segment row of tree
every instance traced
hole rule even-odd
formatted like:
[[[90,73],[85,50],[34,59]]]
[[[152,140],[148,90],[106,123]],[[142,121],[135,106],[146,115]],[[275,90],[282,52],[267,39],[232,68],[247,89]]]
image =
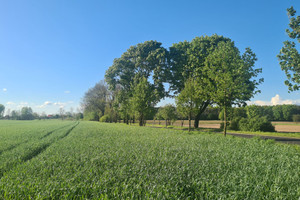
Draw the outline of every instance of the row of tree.
[[[243,106],[254,94],[258,93],[257,86],[264,80],[256,78],[262,69],[254,69],[256,57],[249,47],[245,51],[242,55],[231,39],[217,35],[209,36],[197,37],[190,42],[185,41],[174,44],[168,50],[164,48],[160,42],[154,41],[147,41],[131,47],[119,58],[115,59],[112,66],[107,71],[105,77],[108,86],[103,82],[90,89],[85,95],[83,102],[85,117],[97,119],[97,116],[103,115],[107,109],[114,112],[114,117],[123,119],[127,123],[133,119],[138,119],[140,127],[145,124],[145,120],[153,111],[155,106],[162,98],[169,97],[175,97],[178,113],[184,117],[188,117],[190,121],[194,115],[194,127],[197,128],[202,114],[208,106],[217,105],[224,110],[224,118],[226,122],[226,110],[234,105]],[[223,133],[226,134],[226,126]]]
[[[51,115],[46,115],[46,113],[42,112],[44,113],[39,114],[33,111],[31,107],[22,107],[21,110],[14,110],[10,111],[10,109],[7,110],[7,114],[5,115],[4,116],[5,106],[1,104],[0,105],[0,119],[17,120],[25,120],[44,119],[61,119],[78,120],[83,119],[83,113],[77,112],[79,113],[74,113],[70,111],[71,112],[66,112],[62,109],[60,109],[59,114]]]
[[[144,125],[146,120],[155,110],[154,106],[162,99],[166,97],[175,97],[176,101],[177,111],[181,118],[188,118],[191,126],[191,119],[194,118],[194,127],[197,128],[202,115],[208,107],[218,106],[223,111],[224,127],[224,134],[226,135],[228,113],[233,106],[244,106],[256,93],[260,92],[257,88],[259,84],[263,82],[263,78],[257,78],[262,69],[254,67],[257,57],[248,47],[242,55],[231,39],[218,35],[195,37],[191,42],[185,41],[173,44],[169,49],[164,48],[160,42],[154,41],[147,41],[130,47],[120,58],[116,58],[105,74],[105,80],[108,86],[103,82],[98,84],[87,92],[83,99],[84,115],[86,119],[94,119],[104,121],[114,121],[122,118],[126,123],[137,118],[140,126]],[[299,90],[299,81],[300,57],[294,42],[287,41],[278,56],[282,69],[286,72],[288,80],[286,82],[290,91]],[[292,7],[287,10],[290,18],[290,28],[287,32],[290,38],[300,40],[299,26],[300,22],[300,16],[295,17],[295,11]]]

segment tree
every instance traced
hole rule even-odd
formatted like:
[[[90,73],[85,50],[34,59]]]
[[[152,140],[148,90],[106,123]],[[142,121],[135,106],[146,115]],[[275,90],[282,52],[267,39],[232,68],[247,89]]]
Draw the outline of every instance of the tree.
[[[59,112],[60,116],[62,120],[64,119],[65,111],[63,107],[60,107]]]
[[[33,112],[31,107],[23,107],[21,110],[21,119],[24,120],[33,120],[34,118]]]
[[[157,94],[156,90],[152,88],[154,86],[149,83],[145,77],[140,77],[142,78],[137,79],[133,85],[132,84],[133,91],[132,96],[130,99],[130,103],[133,111],[137,113],[139,121],[139,125],[142,126],[145,124],[145,118],[148,113],[152,111],[151,110],[158,101]]]
[[[158,120],[159,122],[159,126],[161,124],[160,120],[163,120],[164,119],[161,112],[160,113],[160,108],[155,115],[154,118],[154,120]]]
[[[210,105],[213,103],[211,97],[211,90],[207,87],[209,87],[209,79],[206,71],[204,71],[205,61],[207,56],[211,54],[220,42],[226,42],[231,40],[222,36],[212,35],[213,36],[198,37],[194,38],[191,42],[184,41],[173,45],[170,49],[170,67],[172,76],[169,81],[170,83],[170,90],[174,92],[175,95],[180,93],[184,89],[186,81],[191,77],[198,82],[198,86],[196,91],[198,96],[198,99],[202,101],[197,104],[195,116],[194,127],[197,128],[199,127],[199,122],[201,115],[206,109]]]
[[[196,81],[195,81],[191,78],[185,82],[185,87],[175,99],[176,104],[178,113],[183,116],[188,116],[189,126],[189,132],[191,129],[191,120],[194,115],[198,112],[198,105],[201,100],[199,101],[197,94],[196,96],[197,85]]]
[[[171,121],[175,121],[177,118],[176,109],[172,104],[168,104],[164,106],[165,107],[160,108],[158,112],[159,112],[161,117],[165,120],[165,123],[166,127],[171,124]]]
[[[84,110],[84,117],[86,120],[95,121],[99,121],[100,117],[104,114],[106,105],[107,102],[110,97],[110,93],[107,86],[104,81],[99,81],[101,82],[96,83],[94,87],[90,88],[85,94],[81,103]]]
[[[0,105],[0,118],[2,118],[4,114],[5,108],[5,106],[1,104]]]
[[[277,106],[273,106],[272,108],[274,119],[274,120],[278,121],[282,121],[283,119],[283,115],[282,106],[280,105],[275,105]]]
[[[284,45],[280,51],[280,54],[276,56],[279,58],[281,68],[285,73],[287,77],[287,79],[285,83],[288,87],[289,92],[295,91],[300,89],[300,55],[297,49],[296,50],[296,46],[295,42],[291,41],[286,41],[285,40]],[[293,7],[287,8],[290,23],[289,24],[290,29],[286,29],[286,32],[288,35],[292,40],[297,40],[299,44],[300,42],[300,16],[295,16],[296,12]]]
[[[108,84],[110,89],[115,92],[119,86],[119,90],[121,90],[117,96],[117,100],[122,117],[128,122],[128,117],[132,114],[131,109],[129,106],[130,100],[133,95],[137,95],[134,90],[140,80],[146,79],[148,82],[147,84],[152,91],[156,93],[155,96],[153,96],[151,104],[158,102],[162,98],[166,96],[167,94],[164,88],[164,82],[166,82],[169,75],[168,65],[167,61],[168,55],[168,51],[162,47],[160,42],[154,41],[148,41],[132,46],[119,58],[115,59],[112,66],[107,70],[105,75],[105,79]]]
[[[11,114],[11,118],[14,120],[19,120],[20,116],[20,113],[18,111],[14,110],[12,110]]]
[[[247,100],[248,101],[260,90],[256,90],[257,86],[264,80],[262,79],[256,80],[255,77],[257,77],[260,72],[261,74],[261,69],[254,69],[254,64],[257,59],[254,53],[247,47],[245,52],[241,57],[239,50],[235,47],[233,42],[220,42],[214,52],[209,55],[208,56],[205,62],[205,70],[208,75],[210,87],[214,89],[211,92],[212,100],[218,104],[224,111],[224,136],[226,136],[227,124],[227,110],[233,105],[245,105]]]

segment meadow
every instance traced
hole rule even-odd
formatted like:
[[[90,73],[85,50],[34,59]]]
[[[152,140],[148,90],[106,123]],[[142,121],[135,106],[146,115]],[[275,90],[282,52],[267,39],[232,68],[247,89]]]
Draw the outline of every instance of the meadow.
[[[300,150],[290,145],[276,144],[272,141],[266,141],[258,139],[247,139],[231,137],[224,137],[218,134],[193,132],[189,133],[185,131],[131,126],[123,124],[114,124],[94,122],[56,121],[44,121],[0,121],[0,167],[1,171],[0,192],[0,199],[298,199],[300,195]]]

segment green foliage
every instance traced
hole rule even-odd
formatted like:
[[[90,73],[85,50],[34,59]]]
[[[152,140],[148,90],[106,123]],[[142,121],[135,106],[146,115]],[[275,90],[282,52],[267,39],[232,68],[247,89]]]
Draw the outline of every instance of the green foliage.
[[[83,119],[87,121],[99,121],[100,117],[103,115],[101,111],[98,112],[85,110],[84,113],[84,117]]]
[[[23,107],[21,110],[21,114],[20,119],[23,120],[33,120],[34,118],[33,112],[31,107]]]
[[[190,122],[192,118],[198,111],[198,106],[196,106],[202,102],[202,101],[201,97],[200,99],[196,92],[197,88],[197,82],[191,78],[186,81],[184,89],[183,89],[180,93],[175,99],[178,113],[182,116],[187,116],[189,120],[189,131],[191,127],[191,126]]]
[[[279,121],[283,120],[283,116],[282,107],[281,105],[277,105],[272,108],[274,119],[275,121]]]
[[[98,120],[101,122],[111,122],[111,119],[109,115],[104,115]]]
[[[265,113],[264,114],[264,110],[262,106],[254,105],[250,105],[245,107],[246,109],[247,116],[248,118],[252,118],[263,117]]]
[[[207,79],[212,80],[209,84],[211,85],[211,91],[212,100],[218,104],[224,111],[225,125],[226,123],[226,116],[227,114],[226,109],[230,108],[233,104],[240,105],[245,105],[247,100],[248,101],[260,90],[256,90],[257,86],[263,81],[262,79],[256,80],[255,79],[261,71],[261,69],[254,69],[254,64],[257,59],[254,53],[247,47],[245,52],[241,57],[239,50],[235,47],[233,42],[220,42],[214,52],[208,55],[205,61],[205,70],[208,75]],[[226,126],[224,126],[224,135],[226,135]]]
[[[168,104],[163,107],[161,107],[158,111],[157,117],[166,120],[166,126],[169,125],[171,125],[171,122],[173,122],[177,120],[177,116],[176,109],[172,104]]]
[[[205,68],[205,62],[209,55],[212,54],[217,47],[219,43],[232,41],[230,39],[214,34],[216,35],[208,36],[196,37],[190,42],[185,41],[173,44],[170,48],[170,68],[172,75],[170,81],[170,90],[178,95],[185,87],[186,83],[191,77],[197,86],[197,90],[195,90],[195,96],[198,100],[198,103],[196,104],[194,117],[195,119],[194,127],[198,128],[200,118],[203,113],[206,109],[212,102],[212,90],[211,86],[214,80],[208,78],[208,72]]]
[[[270,123],[272,122],[268,121],[266,117],[256,117],[252,118],[244,118],[240,119],[238,125],[240,130],[243,131],[250,131],[254,132],[258,131],[269,132],[275,132],[275,127]]]
[[[167,78],[169,75],[169,71],[167,63],[168,51],[162,47],[162,43],[155,41],[147,41],[130,47],[127,51],[123,53],[121,57],[114,60],[113,65],[106,71],[105,78],[111,89],[114,91],[118,84],[126,91],[129,91],[128,95],[131,95],[132,87],[135,83],[137,79],[143,78],[148,79],[152,78],[153,82],[150,84],[152,89],[155,89],[157,93],[157,97],[156,102],[162,98],[166,95],[163,83],[166,82]]]
[[[109,90],[107,86],[104,81],[100,81],[99,83],[95,84],[95,86],[89,89],[85,94],[81,103],[84,109],[84,119],[86,120],[95,121],[99,121],[99,119],[103,114],[105,111],[105,109],[107,102],[111,95]]]
[[[297,112],[297,106],[295,105],[282,105],[283,120],[284,119],[286,121],[292,121],[292,117],[294,113],[295,115]]]
[[[277,56],[280,62],[281,69],[285,72],[287,79],[285,83],[288,87],[289,92],[295,91],[300,89],[300,55],[296,47],[296,43],[292,41],[286,41],[285,40],[284,45],[280,51],[280,54],[278,55]],[[299,44],[300,40],[300,16],[295,16],[296,12],[293,7],[287,9],[290,22],[289,25],[290,29],[286,29],[286,32],[290,38],[290,39],[298,41]]]
[[[163,199],[297,199],[300,195],[300,166],[299,151],[288,145],[276,145],[269,141],[229,137],[225,138],[215,134],[187,134],[182,131],[135,127],[116,124],[89,122],[82,122],[70,131],[75,124],[63,121],[20,121],[0,121],[0,137],[5,139],[0,140],[0,161],[1,171],[0,196],[4,199]],[[47,136],[47,132],[58,129]]]
[[[220,109],[217,107],[210,107],[209,105],[209,107],[205,109],[205,110],[202,114],[200,118],[202,120],[217,120],[219,119],[219,115]]]
[[[141,127],[142,126],[144,125],[147,114],[149,114],[158,100],[156,90],[152,87],[154,86],[150,84],[145,77],[140,77],[142,78],[137,78],[135,82],[132,86],[133,89],[132,96],[130,99],[130,104],[133,111],[137,113],[139,121]]]
[[[1,104],[0,105],[0,118],[2,118],[4,114],[5,108],[5,106]]]
[[[292,119],[293,117],[293,122],[300,122],[300,115],[299,114],[297,115],[293,115],[293,116]]]

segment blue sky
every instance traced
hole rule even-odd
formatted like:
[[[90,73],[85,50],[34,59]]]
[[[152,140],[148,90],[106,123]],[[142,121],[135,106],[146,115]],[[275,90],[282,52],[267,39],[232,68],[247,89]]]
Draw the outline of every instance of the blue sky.
[[[19,109],[23,106],[30,106],[37,112],[55,113],[63,106],[67,112],[71,107],[76,110],[85,92],[97,82],[103,79],[106,70],[112,65],[113,59],[119,57],[132,45],[149,40],[156,40],[163,43],[164,47],[169,48],[172,44],[185,40],[189,41],[198,36],[217,34],[231,38],[242,53],[246,47],[250,47],[256,54],[258,58],[256,66],[263,69],[262,77],[266,80],[259,88],[263,92],[254,97],[251,101],[258,104],[300,103],[300,92],[288,93],[287,88],[284,84],[285,76],[281,70],[276,57],[282,46],[282,42],[288,39],[285,30],[288,26],[287,8],[293,5],[300,15],[300,0],[265,0],[243,1],[239,0],[189,1],[166,1],[159,0],[147,1],[112,1],[47,0],[43,1],[35,0],[16,0],[10,1],[0,0],[0,103],[11,109]]]

